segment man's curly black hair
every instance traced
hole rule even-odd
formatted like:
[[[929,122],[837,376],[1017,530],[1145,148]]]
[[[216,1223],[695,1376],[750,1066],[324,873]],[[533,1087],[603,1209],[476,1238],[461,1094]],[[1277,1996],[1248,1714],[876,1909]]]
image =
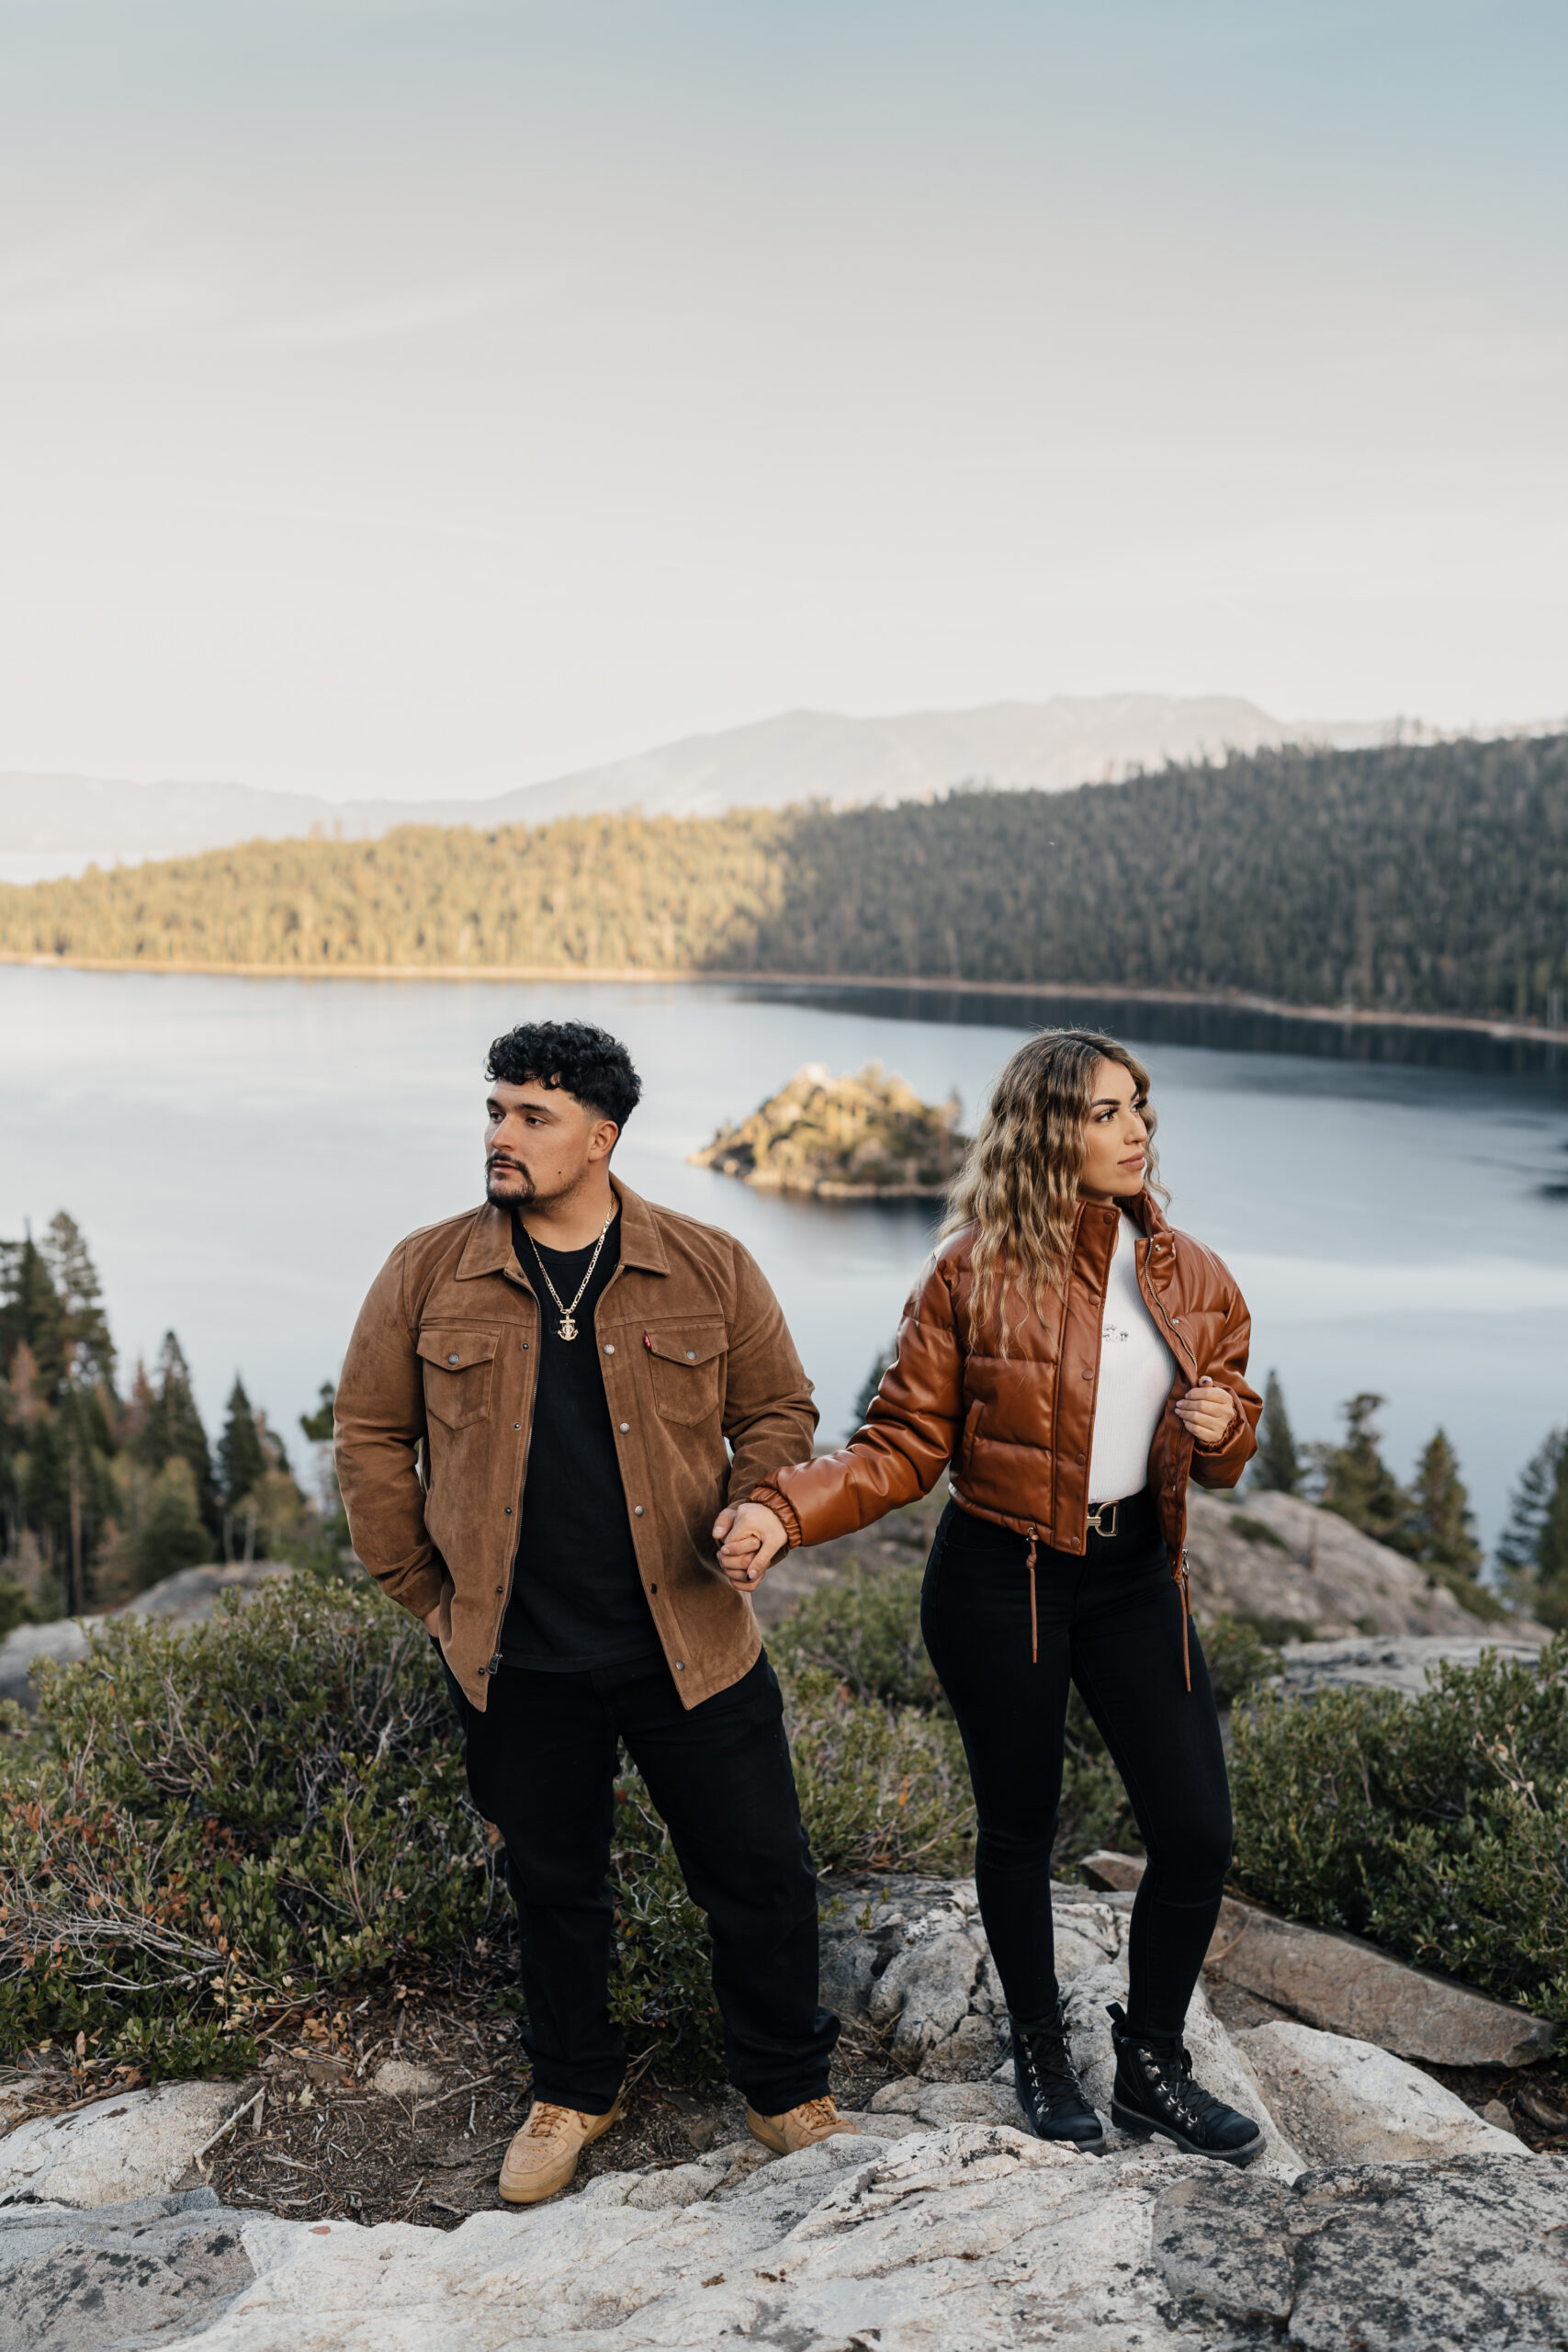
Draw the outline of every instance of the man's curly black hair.
[[[486,1078],[517,1086],[534,1081],[548,1089],[558,1088],[622,1129],[641,1096],[641,1082],[624,1045],[595,1025],[578,1022],[545,1022],[523,1024],[497,1038],[490,1047]]]

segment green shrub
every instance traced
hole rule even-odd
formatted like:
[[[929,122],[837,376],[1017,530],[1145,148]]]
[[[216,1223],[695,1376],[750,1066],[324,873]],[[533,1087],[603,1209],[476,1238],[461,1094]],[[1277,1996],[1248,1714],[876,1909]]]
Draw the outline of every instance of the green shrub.
[[[887,1768],[875,1754],[883,1736],[869,1712],[856,1723],[853,1757],[845,1757],[843,1777],[836,1782],[824,1765],[839,1750],[818,1702],[802,1719],[795,1736],[796,1772],[818,1862],[823,1867],[917,1867],[931,1871],[969,1867],[960,1857],[973,1835],[972,1802],[960,1739],[919,1631],[920,1563],[870,1571],[855,1566],[809,1597],[769,1639],[773,1663],[804,1691],[820,1692],[832,1683],[864,1702],[879,1702],[890,1712],[886,1738],[929,1747],[932,1761],[917,1767],[912,1786],[930,1788],[931,1824],[903,1840],[904,1861],[878,1843],[869,1792],[886,1783]],[[1055,1868],[1062,1871],[1087,1852],[1135,1840],[1124,1791],[1096,1727],[1076,1690],[1070,1693]],[[841,1825],[852,1818],[863,1824],[858,1863],[841,1839]],[[962,1804],[964,1828],[938,1835],[939,1820],[957,1822]],[[952,1794],[938,1791],[938,1753]]]
[[[919,1870],[937,1874],[961,1871],[972,1866],[974,1804],[959,1736],[951,1715],[851,1698],[831,1672],[808,1668],[785,1679],[786,1712],[804,1817],[818,1866],[825,1871]]]
[[[769,1652],[779,1672],[823,1670],[843,1684],[856,1698],[930,1710],[946,1704],[921,1636],[919,1616],[924,1564],[913,1563],[868,1572],[854,1564],[840,1577],[816,1590],[769,1638]]]
[[[408,1950],[449,1956],[470,1951],[503,1914],[494,1863],[466,1794],[445,1690],[422,1629],[367,1589],[330,1593],[297,1579],[182,1634],[152,1621],[117,1616],[98,1630],[87,1659],[40,1672],[40,1735],[8,1768],[0,1796],[0,2050],[85,2030],[102,2050],[163,2064],[245,2066],[256,2020],[321,2000],[333,1986],[398,1962]]]
[[[1568,1636],[1559,1636],[1541,1654],[1538,1670],[1488,1652],[1472,1669],[1444,1664],[1429,1691],[1415,1701],[1390,1691],[1327,1691],[1306,1702],[1267,1696],[1236,1719],[1231,1772],[1236,1815],[1236,1878],[1245,1888],[1289,1916],[1360,1932],[1412,1962],[1442,1970],[1544,2016],[1568,2016]]]
[[[1233,1532],[1254,1543],[1260,1543],[1288,1554],[1292,1550],[1289,1543],[1269,1523],[1256,1517],[1237,1511],[1229,1521]]]
[[[1217,1705],[1224,1709],[1266,1680],[1278,1666],[1264,1624],[1246,1615],[1220,1613],[1201,1628],[1201,1645]]]
[[[626,2035],[633,2060],[653,2046],[665,2072],[697,2086],[716,2086],[726,2079],[726,2066],[721,2021],[710,1982],[711,1946],[704,1916],[686,1891],[668,1830],[649,1802],[639,1776],[630,1773],[617,1785],[612,1856],[616,1917],[610,1992],[610,2014]]]
[[[257,2026],[322,2003],[374,1973],[429,1962],[494,1968],[513,1932],[499,1857],[468,1799],[459,1744],[443,1680],[423,1632],[371,1589],[295,1577],[183,1634],[155,1621],[117,1617],[99,1629],[85,1660],[40,1671],[39,1715],[28,1724],[9,1708],[0,1747],[0,2057],[84,2032],[96,2052],[168,2070],[242,2071],[254,2060]],[[965,1868],[974,1834],[967,1778],[950,1718],[853,1697],[832,1674],[808,1670],[784,1679],[807,1828],[827,1868]],[[721,2039],[708,1980],[705,1923],[685,1893],[665,1829],[635,1772],[619,1782],[612,1859],[618,1929],[611,2002],[636,2052],[654,2045],[667,2071],[702,2081],[722,2073]]]

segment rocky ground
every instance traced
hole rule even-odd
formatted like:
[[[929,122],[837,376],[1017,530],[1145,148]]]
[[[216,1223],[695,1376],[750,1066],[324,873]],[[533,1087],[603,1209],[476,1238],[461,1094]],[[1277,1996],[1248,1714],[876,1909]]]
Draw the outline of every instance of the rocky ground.
[[[1006,2063],[1002,2008],[969,1883],[880,1876],[827,1889],[823,1991],[846,2021],[833,2087],[863,2136],[775,2161],[747,2138],[738,2098],[691,2095],[637,2059],[626,2118],[586,2159],[571,2193],[530,2214],[500,2208],[495,2176],[531,2090],[525,2055],[492,1986],[408,1981],[345,2009],[295,2017],[271,2037],[261,2072],[246,2083],[158,2085],[95,2065],[86,2049],[45,2052],[28,2075],[0,2081],[0,2352],[140,2352],[155,2345],[222,2352],[535,2352],[749,2343],[795,2352],[962,2352],[1036,2344],[1111,2352],[1157,2346],[1542,2347],[1568,2343],[1568,2073],[1531,2021],[1358,1945],[1228,1904],[1190,2027],[1200,2077],[1265,2121],[1268,2154],[1242,2177],[1116,2139],[1102,2159],[1057,2154],[1023,2135]],[[1198,1607],[1287,1619],[1315,1637],[1280,1653],[1288,1690],[1374,1681],[1416,1690],[1436,1658],[1497,1638],[1409,1564],[1290,1498],[1193,1498],[1192,1554]],[[1134,1860],[1108,1856],[1106,1884],[1056,1890],[1058,1949],[1077,2063],[1104,2109],[1111,2064],[1105,2005],[1122,1992]],[[780,1564],[758,1610],[771,1623],[852,1556],[871,1569],[922,1557],[943,1499],[940,1495],[862,1536]],[[212,1606],[207,1588],[170,1596],[177,1615]],[[1513,1623],[1503,1638],[1530,1647],[1541,1630]]]
[[[152,2344],[209,2352],[606,2352],[737,2341],[796,2352],[958,2352],[1039,2344],[1111,2352],[1155,2346],[1547,2347],[1568,2338],[1568,2158],[1540,2151],[1527,2100],[1475,2110],[1503,2069],[1459,2092],[1378,2046],[1275,2015],[1258,2025],[1200,1990],[1189,2034],[1201,2079],[1264,2121],[1267,2154],[1243,2176],[1111,2136],[1103,2158],[1059,2154],[1023,2134],[1007,2073],[1000,2003],[969,1883],[903,1878],[845,1883],[825,1916],[824,1987],[850,2022],[841,2098],[855,2101],[863,2136],[776,2161],[739,2132],[734,2105],[682,2099],[645,2076],[626,2124],[592,2153],[572,2193],[530,2213],[498,2208],[493,2170],[526,2089],[516,2046],[476,1999],[467,2009],[406,1998],[275,2063],[254,2084],[161,2086],[20,2122],[0,2143],[0,2343],[39,2352],[133,2352]],[[1058,1949],[1076,2060],[1103,2111],[1112,2064],[1105,2003],[1123,1993],[1128,1893],[1058,1888]],[[1529,2068],[1530,2098],[1561,2125],[1561,2078],[1549,2064]],[[358,2161],[360,2207],[338,2196]]]

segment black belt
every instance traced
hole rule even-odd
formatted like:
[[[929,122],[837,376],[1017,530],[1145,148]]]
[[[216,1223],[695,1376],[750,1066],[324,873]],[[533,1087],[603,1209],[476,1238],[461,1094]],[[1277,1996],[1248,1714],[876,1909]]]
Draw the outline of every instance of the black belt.
[[[1133,1536],[1157,1525],[1157,1512],[1151,1490],[1145,1487],[1135,1494],[1090,1507],[1087,1512],[1086,1532],[1106,1540]]]

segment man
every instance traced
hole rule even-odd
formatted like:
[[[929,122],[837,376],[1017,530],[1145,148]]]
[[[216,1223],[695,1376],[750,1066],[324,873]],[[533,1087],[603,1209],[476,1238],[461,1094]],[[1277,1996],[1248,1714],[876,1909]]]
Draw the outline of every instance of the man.
[[[502,1830],[518,1912],[536,2098],[501,2170],[502,2199],[532,2204],[568,2185],[583,2147],[617,2120],[626,2050],[607,2012],[613,1917],[607,1878],[618,1741],[624,1741],[669,1828],[691,1894],[708,1917],[729,2064],[754,2136],[781,2153],[848,2131],[827,2091],[838,2020],[818,2007],[816,1885],[795,1789],[778,1690],[748,1600],[714,1562],[715,1513],[810,1448],[817,1413],[780,1307],[754,1261],[728,1234],[646,1203],[611,1174],[611,1154],[641,1089],[624,1046],[585,1023],[536,1023],[498,1038],[488,1061],[485,1205],[415,1233],[395,1250],[361,1309],[336,1396],[338,1472],[355,1551],[388,1593],[423,1621],[439,1645],[463,1724],[469,1786],[477,1808]]]

